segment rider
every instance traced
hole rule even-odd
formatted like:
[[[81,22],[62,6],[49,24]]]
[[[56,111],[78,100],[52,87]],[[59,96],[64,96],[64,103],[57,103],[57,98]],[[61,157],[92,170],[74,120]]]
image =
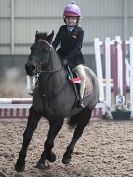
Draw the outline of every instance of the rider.
[[[65,7],[63,15],[64,17],[64,21],[66,25],[62,25],[59,29],[59,30],[52,44],[55,49],[57,48],[60,43],[61,46],[57,51],[62,60],[62,64],[66,64],[66,61],[68,65],[71,69],[75,69],[78,73],[81,80],[80,92],[80,96],[78,104],[78,107],[84,108],[85,107],[83,101],[84,92],[85,88],[85,83],[86,77],[84,68],[83,64],[85,63],[84,60],[83,55],[81,51],[84,35],[84,31],[81,27],[77,26],[79,25],[79,21],[81,16],[80,9],[76,4],[73,0],[72,2]]]

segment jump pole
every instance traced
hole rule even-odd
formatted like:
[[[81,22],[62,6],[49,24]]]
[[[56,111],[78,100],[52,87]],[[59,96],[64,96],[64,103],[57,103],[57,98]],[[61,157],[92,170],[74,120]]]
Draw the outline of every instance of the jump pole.
[[[0,104],[32,104],[32,98],[0,98]]]
[[[105,86],[106,90],[106,103],[108,107],[111,107],[111,59],[110,46],[111,42],[109,37],[108,36],[105,40],[105,73],[106,87]]]
[[[117,69],[118,73],[117,71],[118,85],[118,95],[116,95],[116,104],[120,103],[124,104],[125,102],[124,90],[123,86],[124,88],[123,79],[123,72],[124,72],[123,68],[123,64],[122,51],[122,42],[120,38],[120,36],[117,36],[116,35],[115,40],[117,43],[117,58],[118,66],[117,64],[118,68]]]
[[[101,52],[100,47],[102,44],[102,42],[100,42],[99,38],[95,38],[94,45],[95,52],[96,66],[97,76],[99,84],[100,90],[100,97],[99,95],[100,102],[102,102],[105,100],[104,96],[105,98],[104,93],[104,89],[103,78],[102,67],[101,56]]]
[[[35,86],[36,80],[37,79],[33,76],[28,76],[27,74],[27,79],[26,82],[27,80],[26,86],[26,88],[27,94],[33,93],[32,92]]]

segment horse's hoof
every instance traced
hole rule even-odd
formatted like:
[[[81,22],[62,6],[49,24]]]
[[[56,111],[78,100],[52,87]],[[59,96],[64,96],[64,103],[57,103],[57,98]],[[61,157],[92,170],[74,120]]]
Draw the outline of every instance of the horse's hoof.
[[[47,165],[46,167],[45,163],[37,163],[37,166],[36,164],[35,168],[42,169],[47,169]]]
[[[64,164],[69,164],[71,160],[72,159],[64,159],[63,157],[62,162]]]
[[[15,169],[17,172],[21,172],[24,171],[25,167],[25,162],[21,163],[23,162],[19,162],[21,161],[19,160],[18,159],[15,165]]]
[[[62,163],[65,164],[69,164],[71,160],[72,156],[71,153],[66,153],[68,152],[64,153],[62,160]]]
[[[55,162],[56,160],[56,155],[52,152],[46,155],[46,159],[50,162]]]

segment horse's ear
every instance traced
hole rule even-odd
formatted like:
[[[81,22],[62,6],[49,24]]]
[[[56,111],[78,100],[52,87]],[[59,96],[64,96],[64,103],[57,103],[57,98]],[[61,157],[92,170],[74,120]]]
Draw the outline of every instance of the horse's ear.
[[[54,34],[54,29],[51,34],[47,36],[47,41],[51,44]]]
[[[35,40],[36,39],[39,32],[36,30],[35,36]]]
[[[39,33],[36,29],[35,38],[35,42],[36,42],[38,38],[38,33]]]

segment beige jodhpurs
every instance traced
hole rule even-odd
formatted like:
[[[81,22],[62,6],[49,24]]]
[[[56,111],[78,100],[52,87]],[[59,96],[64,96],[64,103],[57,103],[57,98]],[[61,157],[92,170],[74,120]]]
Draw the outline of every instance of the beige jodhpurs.
[[[81,63],[80,65],[78,65],[74,68],[77,72],[78,73],[81,80],[80,92],[80,96],[82,100],[84,95],[85,85],[86,77],[84,67]]]

